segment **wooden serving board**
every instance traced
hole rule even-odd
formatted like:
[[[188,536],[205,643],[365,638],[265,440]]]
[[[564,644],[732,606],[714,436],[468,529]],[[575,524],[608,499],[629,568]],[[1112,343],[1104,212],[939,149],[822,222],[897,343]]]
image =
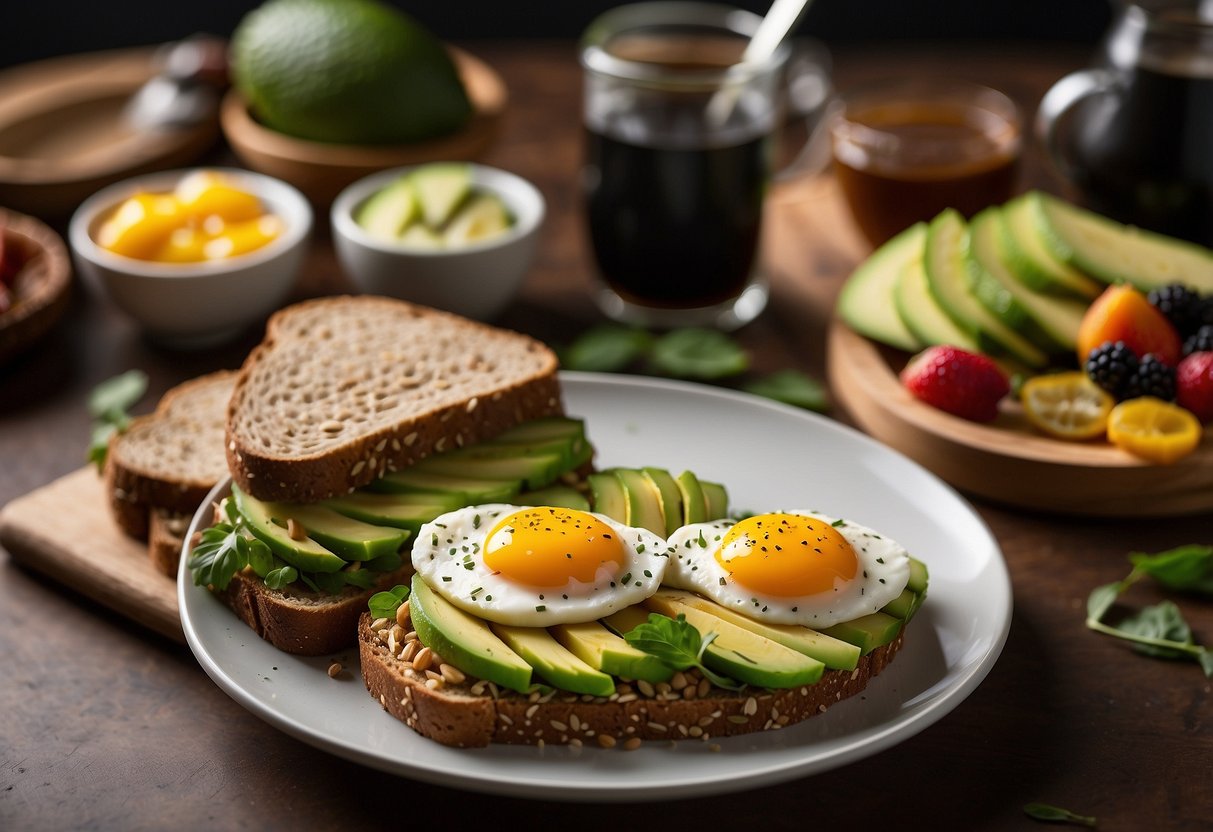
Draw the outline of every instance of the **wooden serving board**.
[[[175,582],[152,568],[146,545],[125,535],[112,520],[105,500],[101,478],[93,467],[84,467],[10,502],[0,512],[0,542],[16,562],[39,572],[134,621],[183,644]]]

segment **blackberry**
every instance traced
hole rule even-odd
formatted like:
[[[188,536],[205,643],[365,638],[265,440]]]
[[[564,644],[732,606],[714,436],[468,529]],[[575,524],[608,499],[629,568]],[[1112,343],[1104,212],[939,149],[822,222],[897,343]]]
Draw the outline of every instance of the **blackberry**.
[[[1117,399],[1123,398],[1128,380],[1138,372],[1139,361],[1134,351],[1122,341],[1112,342],[1108,341],[1091,351],[1085,363],[1085,370],[1088,376],[1100,387]]]
[[[1186,339],[1183,346],[1183,355],[1185,356],[1198,352],[1208,352],[1213,351],[1213,324],[1206,324],[1198,328],[1196,332]]]
[[[1171,284],[1151,289],[1147,296],[1149,303],[1162,312],[1178,331],[1181,337],[1185,337],[1193,333],[1201,323],[1201,319],[1205,311],[1204,302],[1199,294],[1181,284]]]
[[[1164,363],[1152,353],[1148,353],[1140,359],[1137,371],[1126,380],[1124,398],[1128,399],[1146,396],[1150,396],[1166,401],[1174,401],[1176,394],[1176,370]]]

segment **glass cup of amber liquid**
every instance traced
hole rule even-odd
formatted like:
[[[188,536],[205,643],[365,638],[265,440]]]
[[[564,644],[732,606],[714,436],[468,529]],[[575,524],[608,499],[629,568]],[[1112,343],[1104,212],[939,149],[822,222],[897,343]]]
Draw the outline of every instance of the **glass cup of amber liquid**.
[[[917,221],[928,221],[948,207],[969,217],[990,205],[1006,201],[1014,192],[1022,143],[1020,114],[1014,102],[999,91],[975,84],[941,79],[910,79],[876,85],[846,94],[837,102],[829,123],[834,171],[856,223],[872,245],[879,245]]]
[[[774,134],[782,122],[787,65],[793,50],[786,44],[769,60],[756,64],[737,63],[760,18],[749,12],[713,3],[637,3],[608,11],[593,22],[583,36],[585,156],[582,177],[585,217],[600,281],[596,297],[600,310],[615,320],[648,327],[711,326],[732,330],[755,318],[766,305],[769,290],[758,264],[764,198],[771,178]]]

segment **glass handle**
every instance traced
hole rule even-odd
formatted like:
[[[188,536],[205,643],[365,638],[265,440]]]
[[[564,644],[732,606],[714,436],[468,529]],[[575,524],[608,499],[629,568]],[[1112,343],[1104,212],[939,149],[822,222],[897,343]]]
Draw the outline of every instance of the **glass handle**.
[[[1057,81],[1043,96],[1038,109],[1035,124],[1036,135],[1046,152],[1046,157],[1056,175],[1068,182],[1071,178],[1068,164],[1058,144],[1059,127],[1067,113],[1080,101],[1093,95],[1105,94],[1114,90],[1117,84],[1117,75],[1109,69],[1096,68],[1077,71],[1069,74]]]

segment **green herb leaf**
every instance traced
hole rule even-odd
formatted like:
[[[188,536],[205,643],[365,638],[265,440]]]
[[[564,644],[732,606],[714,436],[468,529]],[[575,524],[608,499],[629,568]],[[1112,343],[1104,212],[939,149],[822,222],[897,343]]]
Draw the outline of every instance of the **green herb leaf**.
[[[372,572],[389,572],[394,571],[402,565],[402,556],[398,553],[390,553],[371,560],[363,562],[363,568]]]
[[[717,633],[711,632],[702,637],[697,629],[686,621],[685,615],[681,613],[674,619],[651,612],[646,623],[640,624],[624,635],[625,640],[634,647],[654,656],[673,669],[682,671],[696,666],[710,682],[718,687],[733,690],[740,689],[741,685],[712,671],[702,663],[702,657],[707,647],[716,637]]]
[[[747,392],[806,409],[821,412],[827,411],[830,405],[827,393],[823,385],[800,371],[788,369],[755,380],[743,386]]]
[[[294,582],[298,579],[298,572],[293,566],[283,565],[269,571],[264,577],[264,581],[267,587],[274,590],[280,590]]]
[[[254,538],[250,539],[246,538],[248,547],[248,564],[256,574],[264,579],[276,568],[281,565],[274,557],[268,546],[261,540]]]
[[[195,585],[209,585],[221,590],[226,588],[235,574],[249,564],[249,542],[231,525],[219,524],[204,531],[198,544],[191,554],[187,565],[193,575]]]
[[[1190,544],[1155,554],[1131,553],[1129,557],[1135,569],[1149,575],[1165,587],[1176,590],[1197,592],[1213,596],[1213,546]]]
[[[1213,652],[1206,649],[1200,652],[1197,656],[1197,660],[1201,666],[1204,673],[1208,678],[1213,678]]]
[[[604,372],[614,372],[622,370],[646,355],[653,343],[653,336],[642,330],[607,325],[593,328],[576,339],[562,354],[562,364],[565,369]]]
[[[91,393],[88,402],[89,413],[95,418],[113,422],[124,415],[141,398],[146,391],[148,380],[146,374],[138,370],[131,370],[100,383]]]
[[[1145,607],[1136,614],[1125,619],[1116,625],[1117,629],[1131,636],[1169,642],[1179,645],[1190,646],[1194,644],[1191,629],[1174,603],[1170,601],[1164,601],[1156,605]],[[1183,658],[1188,655],[1186,651],[1141,642],[1133,644],[1134,649],[1144,654],[1162,658]]]
[[[744,350],[732,339],[719,331],[699,328],[687,328],[673,331],[660,337],[653,345],[650,358],[653,365],[658,371],[670,376],[692,379],[716,379],[739,374],[748,368],[748,357]]]
[[[93,424],[87,456],[88,461],[96,465],[99,470],[103,469],[108,451],[109,440],[119,431],[119,426],[111,422],[100,422]]]
[[[1023,806],[1024,813],[1029,817],[1035,820],[1060,823],[1072,823],[1094,828],[1097,822],[1095,817],[1084,816],[1078,815],[1066,809],[1041,803],[1030,803]]]
[[[1087,614],[1090,621],[1100,621],[1110,608],[1122,590],[1122,582],[1115,582],[1097,588],[1090,593],[1087,603]]]
[[[373,618],[394,618],[400,605],[409,598],[410,588],[406,585],[396,585],[389,590],[376,593],[369,598],[368,607]]]

